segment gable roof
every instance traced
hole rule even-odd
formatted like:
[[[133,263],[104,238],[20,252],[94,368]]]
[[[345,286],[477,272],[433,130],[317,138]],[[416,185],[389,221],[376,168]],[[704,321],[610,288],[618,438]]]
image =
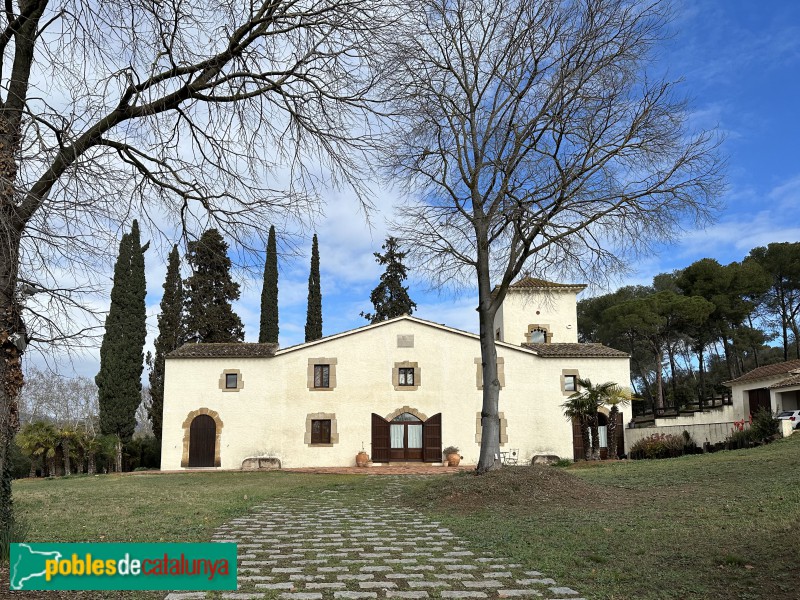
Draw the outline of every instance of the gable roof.
[[[272,343],[250,343],[239,342],[235,343],[186,343],[166,356],[169,358],[216,358],[220,357],[253,358],[271,357],[275,355],[279,345]]]
[[[449,333],[466,337],[479,341],[480,337],[476,334],[431,321],[408,315],[402,315],[381,322],[367,325],[328,336],[309,342],[299,344],[278,350],[276,354],[280,355],[333,340],[363,332],[369,330],[390,325],[402,321],[406,321],[444,331]],[[530,353],[531,351],[521,346],[504,342],[496,341],[495,344],[499,347]]]
[[[571,289],[580,291],[588,287],[584,284],[564,283],[551,282],[541,279],[528,276],[521,279],[509,285],[509,289],[548,289],[552,290],[559,289]]]
[[[263,343],[187,343],[167,355],[167,358],[270,358],[370,330],[390,325],[400,321],[407,321],[453,334],[479,341],[479,335],[408,315],[402,316],[331,335],[315,340],[280,349],[277,344]],[[566,358],[628,358],[627,353],[599,344],[564,343],[560,344],[528,344],[516,345],[495,340],[496,347],[536,355],[543,358],[561,357]]]
[[[783,375],[794,374],[793,371],[800,371],[800,359],[797,359],[789,361],[762,366],[752,370],[737,378],[723,383],[728,386],[736,384],[770,378]]]
[[[767,387],[772,388],[776,388],[791,387],[800,385],[800,374],[793,374],[793,375],[776,383]]]
[[[597,343],[526,343],[522,346],[535,351],[538,355],[544,358],[582,358],[593,357],[604,358],[608,357],[617,358],[625,358],[630,357],[628,353]]]

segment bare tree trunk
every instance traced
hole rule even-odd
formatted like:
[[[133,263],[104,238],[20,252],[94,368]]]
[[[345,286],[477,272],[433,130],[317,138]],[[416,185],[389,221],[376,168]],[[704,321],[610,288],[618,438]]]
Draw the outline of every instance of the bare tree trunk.
[[[91,450],[88,451],[87,468],[87,474],[92,475],[96,474],[95,452]]]
[[[8,215],[14,213],[13,190],[9,189],[7,177],[15,178],[16,170],[13,160],[3,148],[7,140],[0,129],[0,228],[0,240],[0,324],[0,532],[6,531],[13,519],[13,505],[12,501],[10,451],[14,436],[19,428],[18,396],[22,386],[21,351],[16,344],[27,337],[15,296],[20,235]],[[0,128],[4,122],[0,116]]]
[[[496,310],[491,292],[490,273],[488,258],[488,245],[485,241],[486,233],[476,224],[477,238],[483,242],[479,244],[477,276],[478,274],[480,339],[483,379],[483,398],[481,416],[482,433],[480,454],[477,470],[479,474],[501,467],[499,440],[500,429],[499,414],[499,400],[500,386],[497,370],[497,357],[494,339],[494,321]]]
[[[121,473],[122,471],[122,441],[120,437],[117,437],[116,446],[116,455],[115,468],[116,472]]]

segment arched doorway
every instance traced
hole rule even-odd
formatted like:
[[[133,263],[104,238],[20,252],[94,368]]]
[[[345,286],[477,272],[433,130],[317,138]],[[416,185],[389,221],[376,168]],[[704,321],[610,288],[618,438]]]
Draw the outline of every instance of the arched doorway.
[[[189,436],[189,467],[215,467],[215,459],[216,424],[213,418],[206,414],[202,414],[195,417],[191,422]]]
[[[403,407],[409,410],[397,411],[385,419],[379,415],[372,413],[372,460],[376,462],[409,461],[442,462],[441,438],[442,421],[440,412],[428,419],[416,410]]]
[[[390,460],[397,461],[405,461],[422,460],[423,439],[422,435],[423,423],[418,417],[405,411],[393,419],[390,423]]]

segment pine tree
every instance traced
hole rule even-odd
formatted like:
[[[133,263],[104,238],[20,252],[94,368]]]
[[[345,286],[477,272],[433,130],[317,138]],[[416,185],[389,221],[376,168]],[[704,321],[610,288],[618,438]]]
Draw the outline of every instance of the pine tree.
[[[261,302],[259,343],[278,343],[279,333],[278,308],[278,267],[275,228],[271,226],[269,232],[266,254]]]
[[[184,342],[183,313],[183,290],[180,272],[180,261],[177,244],[169,254],[166,277],[163,286],[164,291],[160,305],[161,312],[158,317],[158,335],[154,342],[155,354],[153,358],[149,375],[151,398],[152,402],[148,410],[148,415],[152,424],[154,436],[160,441],[162,436],[164,383],[165,355],[178,348]]]
[[[307,320],[305,328],[305,341],[307,342],[322,338],[322,300],[320,284],[319,255],[317,237],[315,233],[312,242],[312,251],[308,290]]]
[[[184,281],[185,307],[185,328],[187,341],[210,343],[241,342],[244,337],[243,322],[233,310],[231,302],[240,298],[239,285],[230,278],[231,262],[227,254],[228,246],[218,231],[212,228],[204,232],[199,240],[188,243],[187,260],[192,269],[192,275]]]
[[[122,444],[130,440],[135,428],[135,413],[141,401],[141,376],[143,369],[143,351],[146,335],[146,311],[145,302],[146,288],[144,254],[149,244],[141,246],[138,222],[134,219],[131,232],[122,236],[120,244],[119,255],[115,266],[110,308],[105,324],[105,332],[100,352],[100,371],[95,379],[98,388],[100,415],[100,427],[103,434],[111,434],[117,437],[116,467],[119,472],[122,468]]]
[[[372,323],[376,323],[405,314],[412,314],[417,304],[411,300],[408,294],[408,288],[401,285],[407,277],[407,268],[402,262],[407,253],[401,252],[399,242],[396,238],[390,236],[382,246],[385,254],[373,253],[378,264],[386,266],[385,272],[380,278],[380,282],[370,295],[370,299],[375,309],[374,313],[359,313]]]

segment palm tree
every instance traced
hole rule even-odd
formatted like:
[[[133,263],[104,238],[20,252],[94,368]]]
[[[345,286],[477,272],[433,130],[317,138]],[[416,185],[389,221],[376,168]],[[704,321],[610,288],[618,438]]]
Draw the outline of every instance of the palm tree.
[[[609,413],[608,436],[608,456],[615,458],[618,456],[617,451],[617,437],[616,433],[617,421],[617,415],[619,412],[619,406],[627,405],[632,399],[631,390],[616,385],[609,389],[607,395],[603,400],[604,404],[611,406]]]
[[[591,456],[592,460],[600,460],[599,422],[598,419],[598,408],[603,405],[613,389],[618,385],[612,382],[607,382],[597,385],[593,385],[590,379],[579,379],[577,381],[578,385],[582,390],[574,393],[570,397],[574,396],[582,398],[582,402],[586,404],[586,418],[591,431]]]
[[[63,453],[64,461],[64,471],[65,476],[71,475],[71,458],[70,454],[72,442],[77,439],[78,432],[69,425],[64,425],[58,432]]]
[[[580,393],[574,393],[568,397],[566,401],[561,405],[564,410],[564,414],[568,421],[572,421],[577,420],[580,427],[584,453],[584,460],[590,460],[590,454],[589,421],[588,415],[591,409],[584,395]]]
[[[39,451],[40,445],[40,436],[38,431],[43,422],[27,423],[19,432],[16,437],[16,442],[21,450],[30,460],[31,464],[30,466],[29,477],[33,478],[36,474],[36,466],[41,452]]]

